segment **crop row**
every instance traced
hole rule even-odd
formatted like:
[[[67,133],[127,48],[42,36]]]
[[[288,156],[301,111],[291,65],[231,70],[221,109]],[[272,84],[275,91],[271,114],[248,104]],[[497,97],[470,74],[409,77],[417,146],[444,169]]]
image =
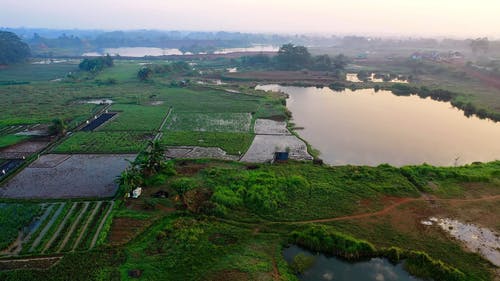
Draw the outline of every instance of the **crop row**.
[[[74,204],[73,210],[68,213],[63,225],[59,227],[60,231],[57,233],[55,233],[56,237],[55,238],[49,246],[49,247],[46,252],[57,252],[60,246],[60,245],[67,233],[73,223],[83,207],[84,206],[82,202],[79,202]]]
[[[76,227],[73,231],[62,251],[65,252],[70,251],[73,249],[78,238],[84,229],[85,226],[97,203],[95,202],[90,202],[88,206],[84,213],[82,215],[77,226]]]
[[[47,208],[51,208],[50,211],[46,209],[46,213],[48,211],[50,212],[40,224],[36,230],[32,233],[29,240],[23,244],[22,250],[21,253],[28,253],[32,246],[35,241],[41,233],[43,230],[53,218],[57,211],[60,207],[62,205],[58,204],[52,204],[51,207],[47,207]]]
[[[103,202],[90,222],[84,235],[82,239],[77,247],[78,250],[83,250],[88,249],[92,247],[92,241],[94,237],[96,234],[98,228],[101,221],[104,217],[107,211],[110,206],[110,202]]]
[[[97,231],[101,222],[108,210],[111,204],[108,200],[101,202],[84,202],[64,203],[64,208],[58,203],[53,204],[52,210],[47,210],[48,214],[33,233],[27,242],[23,246],[21,254],[29,254],[69,252],[75,249],[82,250],[88,249],[92,246],[92,241],[96,235],[98,235]]]

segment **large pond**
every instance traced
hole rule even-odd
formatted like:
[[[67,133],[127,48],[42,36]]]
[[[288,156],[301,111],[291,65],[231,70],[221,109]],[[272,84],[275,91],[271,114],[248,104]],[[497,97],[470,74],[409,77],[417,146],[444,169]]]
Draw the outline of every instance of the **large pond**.
[[[108,53],[111,55],[117,55],[128,57],[160,56],[171,55],[184,55],[179,49],[171,48],[170,49],[150,47],[121,47],[119,48],[106,48],[99,52],[88,52],[81,55],[84,56],[100,56],[104,55]],[[277,52],[280,48],[276,46],[266,45],[253,45],[253,46],[241,48],[227,48],[218,50],[213,53],[216,54],[223,54],[237,52]],[[192,54],[189,52],[185,54]]]
[[[328,281],[332,280],[339,281],[351,281],[355,280],[372,281],[412,281],[421,280],[414,277],[404,270],[402,264],[392,265],[387,259],[377,258],[373,258],[367,261],[354,262],[348,262],[332,256],[328,256],[321,254],[316,255],[295,245],[285,249],[283,253],[285,259],[288,263],[292,262],[294,257],[298,254],[302,254],[314,256],[314,262],[312,266],[302,274],[298,275],[299,280],[306,281]]]
[[[384,163],[388,163],[397,166],[426,163],[434,165],[449,166],[465,164],[477,161],[485,162],[500,159],[500,124],[489,120],[482,120],[474,116],[466,117],[461,110],[455,108],[448,102],[440,102],[415,96],[397,96],[388,91],[376,92],[372,89],[336,92],[328,88],[300,87],[273,85],[263,85],[256,89],[282,91],[288,94],[287,106],[292,113],[294,123],[303,129],[298,131],[299,135],[320,151],[320,157],[327,163],[333,165],[342,165],[346,164],[375,166]]]

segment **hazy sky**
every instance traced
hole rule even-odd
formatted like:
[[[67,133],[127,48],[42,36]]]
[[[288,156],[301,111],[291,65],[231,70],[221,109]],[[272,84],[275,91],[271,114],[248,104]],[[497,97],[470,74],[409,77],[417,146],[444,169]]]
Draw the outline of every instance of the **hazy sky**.
[[[97,29],[157,29],[180,30],[217,30],[259,32],[354,34],[407,35],[442,35],[463,37],[480,36],[500,37],[500,0],[303,0],[133,0],[0,0],[0,26],[9,27],[35,27]]]

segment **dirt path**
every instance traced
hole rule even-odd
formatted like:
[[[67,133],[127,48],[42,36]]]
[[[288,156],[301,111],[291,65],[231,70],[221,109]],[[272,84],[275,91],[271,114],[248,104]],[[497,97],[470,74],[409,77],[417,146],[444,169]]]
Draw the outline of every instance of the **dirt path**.
[[[277,280],[277,281],[281,280],[281,278],[278,267],[277,265],[275,256],[273,255],[272,261],[273,271],[273,280]]]
[[[58,209],[54,214],[50,220],[42,230],[39,234],[38,236],[33,243],[30,249],[29,248],[29,252],[33,252],[37,246],[38,246],[45,235],[54,223],[55,221],[59,216],[63,209],[66,204],[67,203],[63,202]]]
[[[58,252],[62,251],[64,248],[69,239],[73,233],[75,229],[78,225],[81,218],[88,208],[90,202],[84,202],[84,206],[71,226],[68,232],[65,237],[61,243],[60,247],[58,248]]]
[[[467,202],[488,201],[493,200],[500,199],[500,195],[494,195],[485,197],[470,199],[444,199],[428,197],[410,198],[398,198],[397,202],[393,203],[392,205],[388,206],[383,209],[379,211],[367,213],[345,216],[330,218],[310,220],[299,221],[291,222],[279,222],[282,223],[297,223],[301,224],[306,223],[317,223],[338,221],[365,218],[375,216],[382,216],[388,213],[395,208],[399,206],[410,202],[421,201],[435,201],[458,202]]]
[[[102,201],[98,201],[92,212],[84,225],[80,234],[75,242],[74,247],[73,245],[72,251],[74,251],[79,244],[88,227],[89,223],[91,222],[98,210],[102,204]]]
[[[158,129],[157,133],[154,138],[154,142],[155,141],[159,140],[162,136],[163,135],[162,130],[166,123],[172,111],[172,107],[170,107],[168,112],[167,113]]]
[[[114,205],[114,201],[111,201],[110,207],[109,208],[107,212],[101,221],[99,226],[93,238],[91,243],[90,248],[91,250],[95,245],[96,243],[100,233],[103,227],[105,222],[110,214],[112,210]]]
[[[59,226],[56,231],[51,238],[42,251],[42,254],[47,250],[49,249],[51,245],[54,241],[59,235],[66,222],[71,216],[77,204],[76,202],[72,204],[71,208],[63,220],[59,225]]]
[[[4,259],[0,260],[0,271],[4,270],[27,269],[25,268],[36,269],[46,269],[52,266],[59,261],[63,257],[62,256],[38,257],[22,259]]]

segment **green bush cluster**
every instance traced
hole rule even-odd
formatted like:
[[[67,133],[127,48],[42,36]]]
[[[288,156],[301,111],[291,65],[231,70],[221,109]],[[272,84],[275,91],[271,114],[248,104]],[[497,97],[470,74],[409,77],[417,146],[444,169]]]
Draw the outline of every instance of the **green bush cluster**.
[[[258,213],[266,213],[278,209],[286,200],[286,194],[296,194],[300,188],[308,188],[309,184],[306,179],[298,175],[287,177],[276,176],[272,171],[249,171],[240,174],[232,180],[227,180],[225,185],[219,185],[215,186],[214,193],[211,200],[216,204],[216,209],[220,215],[226,214],[228,208],[232,208],[245,207]],[[233,176],[230,170],[220,169],[213,169],[208,172],[209,179],[214,179],[220,177],[225,178]]]
[[[376,252],[375,247],[367,241],[359,240],[344,234],[332,231],[325,226],[320,226],[312,225],[300,231],[293,231],[291,234],[291,242],[312,250],[340,256],[349,259],[355,259],[367,256],[374,256]]]
[[[290,243],[293,243],[311,250],[334,255],[349,259],[357,259],[365,257],[374,257],[378,256],[387,258],[394,263],[404,262],[405,268],[412,274],[418,277],[427,278],[432,278],[433,280],[456,281],[468,280],[466,275],[459,270],[439,260],[434,259],[424,252],[404,250],[397,247],[393,247],[377,249],[370,243],[366,241],[357,239],[345,234],[336,232],[324,225],[311,225],[299,230],[292,232],[289,239]]]

